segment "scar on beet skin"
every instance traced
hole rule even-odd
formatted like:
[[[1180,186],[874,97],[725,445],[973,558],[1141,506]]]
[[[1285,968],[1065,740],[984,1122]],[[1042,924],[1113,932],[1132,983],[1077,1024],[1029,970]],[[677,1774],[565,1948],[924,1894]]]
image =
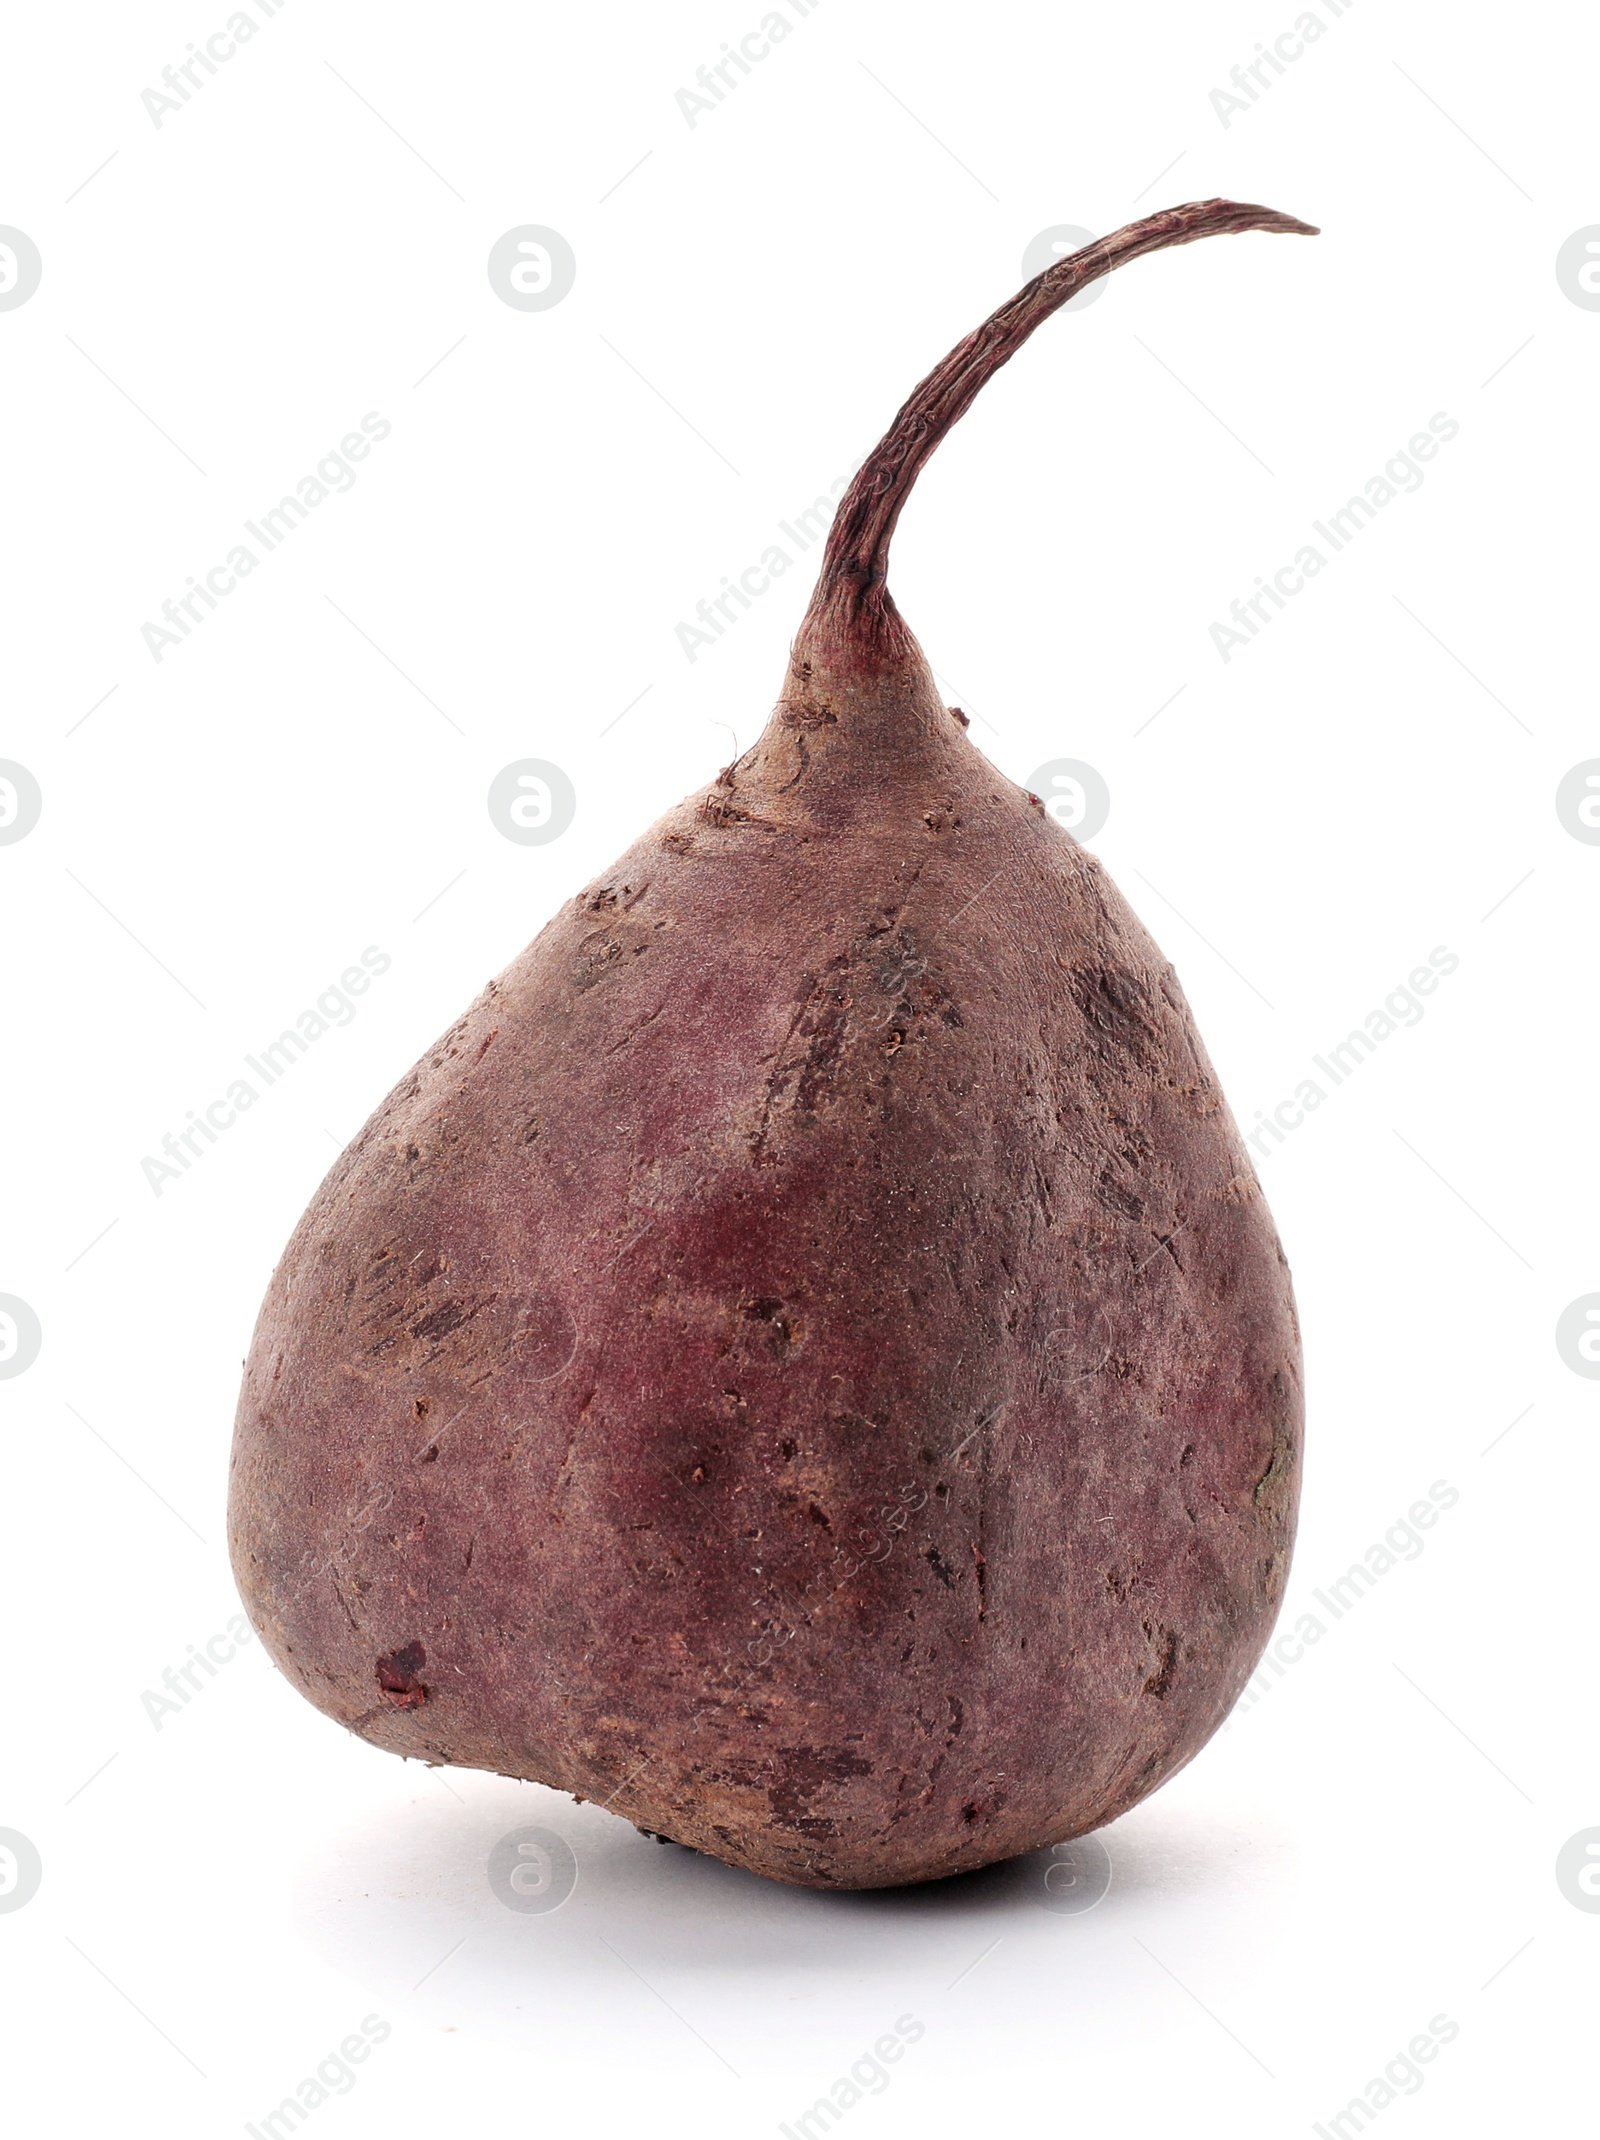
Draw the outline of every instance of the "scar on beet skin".
[[[426,1660],[426,1652],[421,1641],[412,1641],[379,1658],[375,1667],[378,1686],[385,1699],[397,1708],[414,1708],[426,1702],[429,1690],[418,1677]]]

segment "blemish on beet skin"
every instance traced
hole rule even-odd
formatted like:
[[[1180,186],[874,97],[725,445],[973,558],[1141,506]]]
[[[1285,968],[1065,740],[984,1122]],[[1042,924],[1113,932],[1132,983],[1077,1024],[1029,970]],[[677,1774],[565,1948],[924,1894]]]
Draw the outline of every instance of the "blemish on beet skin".
[[[425,1649],[421,1641],[412,1641],[377,1659],[375,1671],[378,1686],[385,1700],[397,1708],[418,1708],[427,1701],[429,1692],[418,1676],[426,1661]]]

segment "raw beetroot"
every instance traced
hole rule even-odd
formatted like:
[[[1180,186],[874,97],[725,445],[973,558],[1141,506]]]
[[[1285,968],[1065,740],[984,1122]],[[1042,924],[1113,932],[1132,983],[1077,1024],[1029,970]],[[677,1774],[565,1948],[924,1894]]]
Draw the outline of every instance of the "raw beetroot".
[[[250,1613],[277,1663],[328,1715],[394,1752],[541,1780],[741,1866],[812,1887],[875,1887],[951,1874],[1092,1829],[1138,1802],[1193,1755],[1223,1718],[1259,1656],[1284,1589],[1297,1495],[1302,1386],[1290,1279],[1256,1180],[1172,970],[1094,859],[979,753],[941,696],[884,583],[889,538],[918,470],[991,373],[1075,290],[1139,254],[1222,231],[1308,229],[1264,208],[1206,201],[1149,217],[1040,274],[928,376],[849,487],[777,706],[759,742],[570,901],[393,1092],[323,1182],[270,1283],[238,1408],[230,1514],[235,1570]]]

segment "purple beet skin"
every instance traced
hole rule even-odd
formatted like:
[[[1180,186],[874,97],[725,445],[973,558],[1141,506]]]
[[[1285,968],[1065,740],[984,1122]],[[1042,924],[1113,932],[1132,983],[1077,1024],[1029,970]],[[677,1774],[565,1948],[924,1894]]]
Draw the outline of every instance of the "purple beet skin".
[[[745,1868],[810,1887],[877,1887],[948,1875],[1093,1829],[1140,1801],[1201,1748],[1248,1679],[1279,1609],[1300,1477],[1301,1371],[1290,1278],[1257,1182],[1172,970],[1095,860],[973,746],[885,589],[888,538],[921,464],[988,377],[1067,297],[1127,259],[1218,231],[1306,229],[1266,209],[1209,201],[1149,217],[1039,275],[923,381],[846,495],[776,709],[756,747],[665,818],[551,922],[389,1097],[323,1183],[274,1274],[245,1369],[229,1505],[234,1566],[250,1614],[278,1665],[327,1714],[392,1752],[543,1781]]]

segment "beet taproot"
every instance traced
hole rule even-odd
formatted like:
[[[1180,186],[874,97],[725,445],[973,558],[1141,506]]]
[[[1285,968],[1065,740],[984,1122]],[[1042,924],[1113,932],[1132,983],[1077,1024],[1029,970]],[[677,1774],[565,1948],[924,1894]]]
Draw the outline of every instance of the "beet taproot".
[[[1309,230],[1261,207],[1209,201],[1154,214],[1039,274],[927,377],[848,488],[775,711],[759,741],[561,911],[389,1096],[323,1182],[272,1278],[243,1380],[231,1479],[230,1544],[245,1605],[278,1666],[328,1715],[392,1752],[542,1781],[742,1867],[811,1887],[878,1887],[952,1874],[1096,1828],[1141,1800],[1194,1754],[1225,1716],[1260,1655],[1285,1587],[1299,1481],[1302,1373],[1289,1274],[1256,1178],[1172,970],[1094,858],[978,751],[940,694],[884,583],[890,534],[921,465],[991,374],[1077,289],[1140,254],[1219,232]]]

